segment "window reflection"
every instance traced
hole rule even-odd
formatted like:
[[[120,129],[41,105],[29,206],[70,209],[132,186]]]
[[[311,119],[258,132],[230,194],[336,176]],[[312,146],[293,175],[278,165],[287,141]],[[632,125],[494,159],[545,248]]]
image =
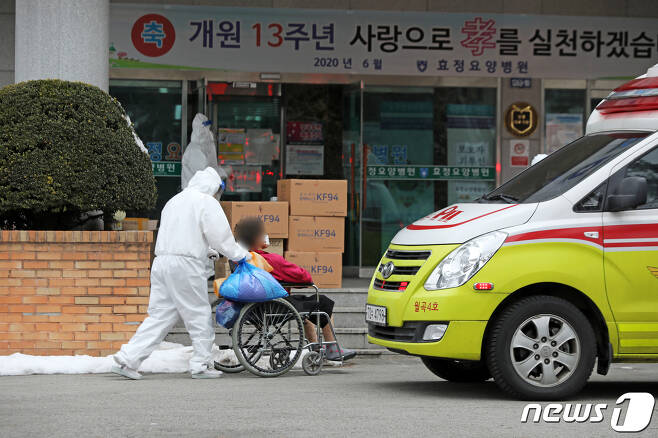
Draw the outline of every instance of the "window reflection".
[[[156,81],[112,80],[110,84],[109,94],[116,98],[122,105],[133,123],[137,133],[149,151],[150,156],[156,176],[156,184],[158,195],[155,208],[149,212],[128,212],[139,215],[148,214],[150,218],[159,219],[161,210],[166,202],[180,190],[180,162],[182,157],[181,136],[182,94],[181,83],[177,81]]]

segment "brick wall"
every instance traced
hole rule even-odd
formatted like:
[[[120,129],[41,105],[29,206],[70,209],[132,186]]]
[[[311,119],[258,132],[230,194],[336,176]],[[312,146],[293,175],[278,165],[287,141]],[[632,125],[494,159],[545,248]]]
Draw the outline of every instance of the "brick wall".
[[[58,355],[87,354],[96,356],[112,354],[132,335],[146,315],[149,294],[150,256],[153,232],[143,231],[0,231],[0,356],[17,352],[39,355]]]

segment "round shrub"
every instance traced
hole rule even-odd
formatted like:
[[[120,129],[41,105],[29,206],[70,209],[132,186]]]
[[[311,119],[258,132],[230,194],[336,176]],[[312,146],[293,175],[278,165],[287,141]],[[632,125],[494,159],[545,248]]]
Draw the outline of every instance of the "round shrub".
[[[154,206],[156,198],[155,180],[148,155],[137,145],[132,127],[128,125],[124,111],[119,102],[98,88],[87,84],[57,80],[35,80],[0,88],[0,228],[67,229],[75,227],[84,211],[102,210],[108,218],[117,210],[146,211]]]

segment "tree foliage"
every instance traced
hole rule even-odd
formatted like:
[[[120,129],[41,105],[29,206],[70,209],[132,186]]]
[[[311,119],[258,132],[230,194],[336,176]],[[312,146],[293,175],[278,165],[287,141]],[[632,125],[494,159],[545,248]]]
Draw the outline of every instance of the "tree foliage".
[[[110,215],[117,210],[147,210],[153,207],[156,197],[155,183],[148,155],[139,148],[119,102],[97,87],[86,84],[57,80],[35,80],[0,88],[0,228],[67,229],[75,226],[82,213],[94,210],[101,210]]]

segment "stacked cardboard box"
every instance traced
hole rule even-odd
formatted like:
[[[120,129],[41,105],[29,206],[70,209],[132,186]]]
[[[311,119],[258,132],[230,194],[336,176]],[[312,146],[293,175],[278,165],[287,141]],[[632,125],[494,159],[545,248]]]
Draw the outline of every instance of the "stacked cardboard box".
[[[340,288],[342,283],[342,254],[344,250],[345,218],[347,211],[347,182],[343,180],[306,180],[290,179],[288,180],[279,180],[277,184],[277,194],[279,200],[288,202],[290,208],[289,227],[285,256],[288,260],[305,268],[311,274],[316,285],[325,288]]]
[[[284,239],[288,237],[288,202],[238,202],[229,201],[220,203],[226,215],[232,230],[234,230],[236,224],[246,217],[258,217],[265,225],[265,229],[270,239],[277,238]]]

